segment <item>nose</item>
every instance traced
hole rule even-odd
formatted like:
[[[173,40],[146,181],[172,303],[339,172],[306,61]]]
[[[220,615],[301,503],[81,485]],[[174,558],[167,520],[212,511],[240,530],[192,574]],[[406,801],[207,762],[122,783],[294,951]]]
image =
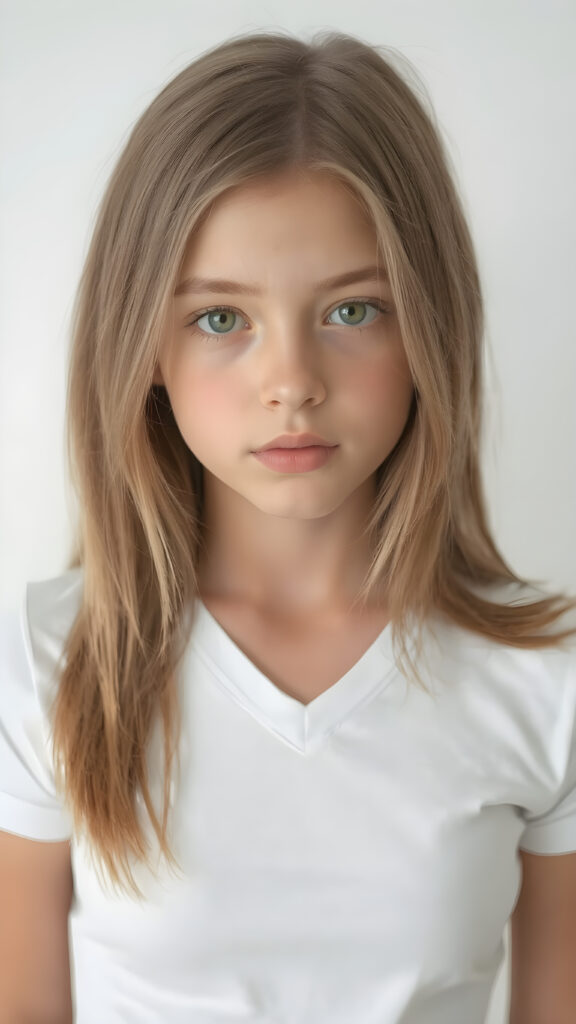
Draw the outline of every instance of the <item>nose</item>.
[[[277,337],[268,346],[264,346],[265,351],[262,356],[259,386],[261,403],[266,406],[280,404],[296,409],[307,403],[315,405],[324,401],[327,393],[325,369],[315,349],[312,337],[302,332],[292,331],[288,337],[288,331]]]

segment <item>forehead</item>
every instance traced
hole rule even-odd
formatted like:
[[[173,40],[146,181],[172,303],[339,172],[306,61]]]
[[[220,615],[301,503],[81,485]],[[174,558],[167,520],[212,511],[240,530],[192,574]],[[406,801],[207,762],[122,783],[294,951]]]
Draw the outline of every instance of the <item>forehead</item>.
[[[373,256],[376,243],[376,233],[370,217],[352,188],[333,175],[318,171],[304,173],[300,171],[281,174],[240,185],[228,190],[214,201],[191,236],[187,249],[186,257],[188,264],[201,255],[220,259],[238,249],[245,257],[250,253],[302,249],[312,246],[331,252],[344,246],[370,249]]]
[[[234,204],[238,201],[249,204],[266,203],[285,200],[289,196],[308,196],[316,198],[320,196],[330,197],[334,201],[347,199],[352,202],[355,198],[350,185],[334,174],[319,170],[291,169],[243,183],[227,190],[214,202],[213,207],[223,209]]]

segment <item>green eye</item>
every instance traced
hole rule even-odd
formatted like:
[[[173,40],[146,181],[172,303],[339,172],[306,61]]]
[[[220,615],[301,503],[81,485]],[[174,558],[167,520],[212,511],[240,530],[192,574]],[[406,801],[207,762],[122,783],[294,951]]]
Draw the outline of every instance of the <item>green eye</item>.
[[[343,310],[347,311],[344,315],[344,325],[349,326],[357,326],[359,325],[366,326],[371,323],[377,318],[380,308],[373,304],[359,300],[351,300],[339,305],[330,316],[333,316],[335,312],[341,315],[338,311]],[[366,310],[372,310],[373,316],[366,321],[364,318],[366,314]]]
[[[207,337],[226,336],[234,331],[236,318],[244,319],[239,312],[230,307],[224,306],[217,306],[203,311],[196,315],[186,326],[191,330],[203,334]],[[353,299],[340,304],[333,311],[329,317],[333,317],[336,313],[344,318],[339,323],[329,318],[329,323],[345,327],[365,327],[371,325],[380,315],[384,315],[389,312],[388,308],[377,303],[365,300]],[[201,320],[207,321],[207,326],[202,326]],[[340,315],[340,310],[347,311]],[[369,318],[365,319],[368,312]],[[244,326],[248,326],[244,320]]]
[[[234,326],[234,319],[240,315],[230,308],[226,307],[217,307],[202,314],[194,320],[190,326],[198,324],[205,333],[212,334],[225,334],[230,333]],[[199,325],[202,319],[207,319],[210,328],[219,327],[223,327],[225,330],[213,329],[207,329]],[[228,325],[225,323],[228,317]]]

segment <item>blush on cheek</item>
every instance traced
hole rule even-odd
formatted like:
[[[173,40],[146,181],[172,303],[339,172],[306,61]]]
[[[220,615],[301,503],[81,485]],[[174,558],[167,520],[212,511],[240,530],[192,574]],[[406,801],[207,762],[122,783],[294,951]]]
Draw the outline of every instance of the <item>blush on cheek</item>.
[[[211,431],[226,431],[228,425],[237,430],[239,425],[239,414],[237,409],[238,399],[233,387],[226,387],[221,380],[217,380],[212,377],[200,377],[195,380],[193,385],[186,394],[186,403],[194,420],[199,426]]]
[[[411,382],[394,367],[384,368],[380,371],[374,368],[371,373],[364,373],[355,380],[349,379],[347,386],[351,393],[357,394],[362,401],[368,403],[371,409],[375,410],[384,406],[390,408],[394,407],[401,408],[404,404],[404,398],[411,395],[412,387]]]
[[[394,433],[403,430],[412,405],[413,387],[411,379],[394,368],[389,368],[381,373],[362,374],[362,379],[351,385],[353,394],[357,394],[367,421],[380,422],[384,430]]]

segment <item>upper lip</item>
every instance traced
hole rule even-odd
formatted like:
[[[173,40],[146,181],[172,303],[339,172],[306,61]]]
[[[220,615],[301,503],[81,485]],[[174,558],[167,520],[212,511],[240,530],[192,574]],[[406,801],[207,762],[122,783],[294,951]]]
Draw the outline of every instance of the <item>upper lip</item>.
[[[297,448],[318,445],[331,447],[335,445],[321,437],[310,433],[297,434],[288,434],[280,435],[270,442],[254,450],[257,451],[262,451],[274,448]]]

